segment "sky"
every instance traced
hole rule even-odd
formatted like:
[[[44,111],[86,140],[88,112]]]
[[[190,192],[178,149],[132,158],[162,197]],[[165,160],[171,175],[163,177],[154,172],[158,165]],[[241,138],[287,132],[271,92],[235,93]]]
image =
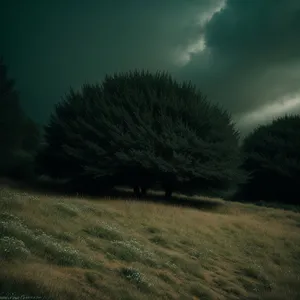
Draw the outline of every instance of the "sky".
[[[206,95],[211,102],[217,103],[230,112],[238,129],[245,134],[258,125],[268,123],[274,118],[287,114],[300,113],[300,0],[121,0],[0,0],[0,52],[9,68],[9,75],[15,79],[20,95],[21,103],[27,113],[38,122],[46,123],[55,105],[71,87],[78,89],[85,83],[101,82],[105,74],[141,69],[169,71],[178,81],[190,80]]]

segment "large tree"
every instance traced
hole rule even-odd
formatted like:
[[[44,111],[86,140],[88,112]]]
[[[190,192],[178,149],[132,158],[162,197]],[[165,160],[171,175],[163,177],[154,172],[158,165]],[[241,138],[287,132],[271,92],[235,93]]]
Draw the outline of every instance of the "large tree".
[[[299,193],[300,173],[300,115],[290,115],[275,119],[272,123],[258,127],[243,141],[242,149],[245,155],[245,159],[243,163],[243,169],[251,175],[249,180],[246,184],[241,186],[238,196],[249,200],[256,201],[264,200],[267,201],[278,201],[286,203],[292,203],[299,202],[300,192]]]
[[[0,136],[1,150],[2,154],[12,150],[12,149],[16,149],[20,146],[21,140],[22,117],[23,117],[22,111],[19,102],[18,94],[15,88],[15,83],[13,79],[8,78],[7,67],[4,63],[3,58],[0,58]]]
[[[0,176],[9,176],[21,178],[23,177],[33,176],[33,170],[32,165],[34,161],[33,157],[37,148],[39,140],[39,131],[37,125],[28,117],[24,113],[19,102],[19,96],[15,86],[15,80],[8,78],[8,68],[4,63],[3,58],[0,58],[0,146]]]
[[[143,191],[157,183],[161,185],[169,197],[174,190],[191,190],[226,189],[242,177],[238,170],[239,162],[238,134],[227,112],[212,104],[190,83],[179,83],[166,73],[157,72],[153,74],[143,70],[106,76],[101,85],[84,85],[81,91],[76,92],[71,90],[57,106],[45,131],[45,144],[36,159],[41,171],[53,177],[68,179],[79,184],[96,184],[100,187],[122,184],[134,187],[137,193],[140,186]]]

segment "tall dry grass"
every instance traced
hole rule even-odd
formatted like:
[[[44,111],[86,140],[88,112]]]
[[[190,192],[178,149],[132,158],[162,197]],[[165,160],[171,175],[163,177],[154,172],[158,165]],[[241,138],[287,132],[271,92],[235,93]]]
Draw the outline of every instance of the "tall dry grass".
[[[222,299],[270,299],[293,300],[300,299],[300,215],[294,212],[237,203],[225,202],[220,199],[207,199],[194,197],[193,201],[199,202],[198,209],[131,199],[90,199],[78,197],[56,196],[48,196],[34,192],[27,192],[2,185],[0,189],[0,253],[1,257],[0,280],[0,290],[4,296],[13,295],[39,296],[48,299],[202,299],[212,300]],[[180,197],[183,202],[188,198]]]

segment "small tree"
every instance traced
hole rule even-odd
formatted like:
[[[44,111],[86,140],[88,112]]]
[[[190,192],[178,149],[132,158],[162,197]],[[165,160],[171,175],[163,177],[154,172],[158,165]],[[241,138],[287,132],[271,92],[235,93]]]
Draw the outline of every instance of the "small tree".
[[[245,157],[243,164],[243,169],[251,175],[250,179],[246,184],[242,185],[239,193],[240,197],[248,198],[250,200],[257,201],[261,200],[278,201],[288,203],[292,203],[299,201],[300,163],[300,115],[291,115],[275,119],[271,124],[259,126],[244,140],[242,147]]]
[[[49,125],[45,129],[45,145],[37,157],[37,161],[42,171],[53,177],[69,179],[78,185],[80,181],[85,187],[87,183],[94,183],[101,186],[128,185],[135,188],[136,193],[144,192],[155,184],[159,183],[170,197],[173,190],[189,190],[226,189],[242,176],[238,170],[239,162],[238,135],[227,112],[212,104],[191,84],[185,82],[181,84],[172,79],[170,75],[158,72],[154,74],[136,71],[106,77],[101,85],[84,85],[81,92],[70,91],[52,114]]]

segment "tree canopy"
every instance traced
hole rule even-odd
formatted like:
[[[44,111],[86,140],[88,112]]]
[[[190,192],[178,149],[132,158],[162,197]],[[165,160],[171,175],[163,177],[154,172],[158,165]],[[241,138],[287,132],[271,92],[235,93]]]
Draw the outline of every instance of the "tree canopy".
[[[33,176],[34,172],[33,163],[34,162],[33,157],[38,146],[39,140],[39,130],[37,126],[30,118],[26,116],[20,105],[18,92],[15,87],[15,80],[8,78],[8,69],[4,62],[3,57],[0,60],[0,146],[0,176],[10,176],[19,178],[23,178]]]
[[[277,201],[291,203],[299,199],[300,194],[298,186],[300,181],[300,115],[290,115],[275,119],[272,123],[258,127],[243,141],[242,150],[245,155],[245,159],[243,163],[244,170],[250,173],[251,177],[247,184],[242,187],[241,192],[244,196],[252,200],[264,200]]]
[[[163,72],[151,73],[143,70],[106,76],[101,85],[84,84],[80,91],[70,90],[56,107],[45,130],[45,144],[36,158],[40,171],[56,178],[63,178],[85,185],[95,184],[99,187],[119,185],[139,186],[146,189],[158,183],[163,187],[168,194],[177,189],[189,190],[226,189],[242,177],[238,168],[240,161],[238,143],[239,135],[228,113],[210,102],[189,82],[178,83],[168,74]]]
[[[19,102],[18,94],[15,88],[15,83],[13,79],[8,78],[7,66],[4,63],[3,58],[0,58],[0,127],[1,149],[2,152],[6,152],[19,147],[21,142],[21,137],[20,132],[22,124],[22,111]]]

